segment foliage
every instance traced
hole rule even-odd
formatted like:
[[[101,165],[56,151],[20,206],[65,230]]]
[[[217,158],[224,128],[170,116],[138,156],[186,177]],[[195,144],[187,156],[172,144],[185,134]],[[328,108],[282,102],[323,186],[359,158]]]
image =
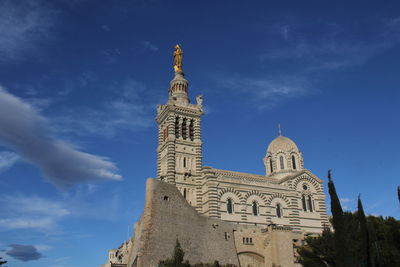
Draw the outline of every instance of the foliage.
[[[398,199],[400,203],[400,186],[397,187]]]
[[[168,259],[163,261],[160,261],[159,266],[160,267],[237,267],[234,265],[227,265],[221,266],[218,261],[214,261],[214,263],[210,264],[199,263],[192,265],[190,265],[188,261],[183,262],[184,258],[184,252],[178,240],[176,240],[176,243],[173,255],[172,254],[172,259]]]
[[[190,267],[190,264],[186,261],[187,262],[183,262],[184,256],[184,252],[178,240],[177,238],[172,259],[168,259],[164,261],[161,261],[159,265],[161,267]]]
[[[2,256],[1,258],[0,256],[0,266],[5,264],[8,262],[4,260],[3,260]]]
[[[358,200],[358,211],[353,213],[349,212],[344,212],[340,213],[341,208],[332,180],[330,179],[329,191],[331,195],[331,199],[334,198],[338,202],[331,206],[333,218],[331,220],[333,226],[342,227],[339,232],[342,236],[338,238],[344,243],[342,245],[346,247],[347,263],[353,262],[352,266],[361,267],[396,267],[400,266],[400,221],[392,217],[387,217],[365,216],[365,215],[360,197]],[[305,267],[317,267],[321,266],[330,267],[342,267],[348,265],[343,265],[343,248],[338,248],[337,239],[338,232],[336,228],[334,233],[327,227],[323,232],[321,236],[315,237],[307,237],[303,246],[297,248],[298,255],[297,260]],[[336,217],[339,213],[339,225]],[[337,211],[333,212],[334,207]]]
[[[305,245],[299,247],[297,251],[299,255],[298,260],[304,267],[331,266],[336,266],[335,262],[335,248],[334,235],[329,228],[325,228],[321,236],[315,237],[309,236],[304,239]]]
[[[337,266],[350,267],[354,266],[353,262],[353,258],[350,254],[350,250],[346,238],[346,232],[343,211],[338,197],[336,191],[334,184],[331,178],[331,172],[329,169],[328,174],[329,183],[328,181],[329,192],[331,199],[331,209],[333,217],[332,220],[332,224],[335,232],[334,236],[334,240],[336,253]]]
[[[367,223],[360,196],[358,198],[358,208],[357,217],[359,224],[359,250],[360,248],[359,255],[359,262],[363,265],[361,266],[371,267],[371,256],[370,249],[371,251],[370,240],[370,234],[368,230]]]

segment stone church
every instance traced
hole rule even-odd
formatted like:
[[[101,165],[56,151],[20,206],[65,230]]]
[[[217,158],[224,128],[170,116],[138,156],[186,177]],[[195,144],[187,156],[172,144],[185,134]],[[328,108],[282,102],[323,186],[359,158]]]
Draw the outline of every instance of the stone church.
[[[195,104],[190,102],[188,84],[182,69],[182,49],[177,44],[174,54],[174,77],[168,90],[168,100],[166,104],[158,105],[156,119],[158,126],[157,169],[157,179],[148,179],[146,186],[146,195],[144,211],[140,218],[135,224],[133,236],[118,248],[109,251],[108,260],[104,267],[149,267],[158,266],[159,261],[171,257],[177,238],[185,252],[185,257],[191,264],[200,263],[211,263],[218,260],[221,265],[227,264],[244,267],[268,267],[277,266],[286,267],[297,266],[295,246],[301,244],[306,235],[320,234],[325,226],[329,225],[325,204],[325,195],[323,191],[323,181],[305,168],[303,156],[295,142],[280,133],[268,146],[264,159],[265,175],[250,174],[213,168],[202,164],[201,118],[203,114],[202,97],[198,96]]]

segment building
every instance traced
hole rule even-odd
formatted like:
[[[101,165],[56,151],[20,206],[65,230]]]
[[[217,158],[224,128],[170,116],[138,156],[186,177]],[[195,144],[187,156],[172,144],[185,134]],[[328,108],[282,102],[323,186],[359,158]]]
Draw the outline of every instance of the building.
[[[179,240],[185,252],[185,258],[192,263],[218,261],[222,264],[251,267],[278,266],[286,267],[296,266],[294,246],[300,243],[305,235],[321,233],[324,227],[328,225],[322,181],[308,170],[304,168],[303,156],[297,145],[290,139],[281,134],[269,144],[264,159],[266,175],[258,175],[224,170],[203,166],[202,159],[201,118],[203,114],[202,97],[198,96],[195,104],[189,102],[188,83],[182,70],[182,49],[176,45],[174,56],[175,75],[170,84],[168,102],[157,107],[158,138],[157,159],[157,179],[148,179],[146,187],[146,196],[144,212],[139,220],[135,225],[134,236],[122,244],[118,249],[110,250],[106,266],[133,266],[142,267],[157,266],[159,261],[170,257],[175,245],[175,239]]]

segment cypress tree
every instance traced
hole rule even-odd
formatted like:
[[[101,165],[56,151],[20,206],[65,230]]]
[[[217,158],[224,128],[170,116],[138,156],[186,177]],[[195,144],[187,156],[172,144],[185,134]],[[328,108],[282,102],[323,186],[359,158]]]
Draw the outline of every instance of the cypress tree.
[[[331,170],[328,170],[328,185],[331,202],[332,221],[333,227],[335,231],[334,236],[336,255],[336,267],[354,267],[352,259],[346,238],[347,235],[343,217],[343,211],[338,197],[336,191],[334,184],[331,178]]]
[[[400,186],[397,187],[398,199],[400,203]]]
[[[363,208],[361,200],[359,195],[358,200],[358,207],[357,216],[359,223],[359,233],[360,237],[359,241],[360,247],[360,258],[362,265],[362,266],[371,267],[371,254],[370,237],[369,232],[367,226],[367,222]]]

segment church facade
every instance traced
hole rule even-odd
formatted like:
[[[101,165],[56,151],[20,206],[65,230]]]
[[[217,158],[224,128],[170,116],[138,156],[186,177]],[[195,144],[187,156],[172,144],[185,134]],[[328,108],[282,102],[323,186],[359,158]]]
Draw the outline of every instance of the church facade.
[[[134,236],[122,244],[118,249],[110,250],[106,266],[157,266],[159,261],[171,256],[177,238],[185,251],[185,256],[192,264],[218,261],[222,264],[247,267],[298,266],[295,262],[295,246],[301,243],[305,235],[318,234],[329,224],[325,204],[325,195],[323,191],[323,181],[304,167],[303,156],[297,145],[290,139],[282,135],[280,131],[278,137],[271,141],[264,156],[265,175],[260,175],[224,170],[203,166],[202,157],[201,118],[203,114],[202,96],[197,96],[195,104],[190,102],[188,91],[189,86],[182,70],[182,49],[177,45],[174,55],[174,64],[175,74],[168,91],[168,102],[157,107],[158,140],[157,155],[157,178],[147,180],[145,208],[140,220],[135,224]]]

